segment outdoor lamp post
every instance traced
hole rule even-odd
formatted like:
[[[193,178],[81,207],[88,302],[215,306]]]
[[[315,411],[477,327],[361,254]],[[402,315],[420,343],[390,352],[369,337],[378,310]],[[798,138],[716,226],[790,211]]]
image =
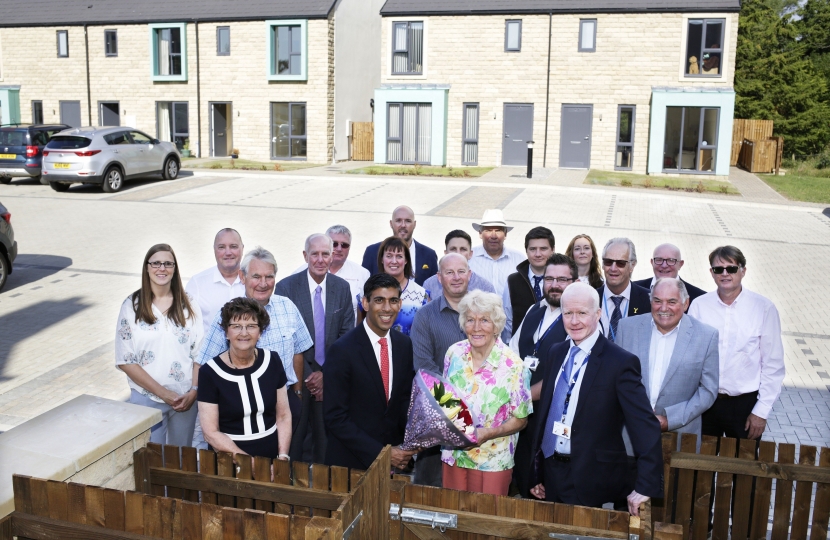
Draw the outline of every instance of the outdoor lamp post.
[[[530,140],[527,143],[527,171],[526,176],[528,179],[532,178],[532,167],[533,147],[534,141]]]

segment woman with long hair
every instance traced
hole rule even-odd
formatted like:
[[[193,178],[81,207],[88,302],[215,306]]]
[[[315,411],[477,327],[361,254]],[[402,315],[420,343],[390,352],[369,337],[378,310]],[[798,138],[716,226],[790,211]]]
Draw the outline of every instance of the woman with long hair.
[[[601,287],[604,283],[600,269],[599,259],[595,245],[591,237],[585,234],[578,234],[572,239],[567,248],[565,254],[576,262],[579,276],[579,281],[587,283],[592,287],[597,288]]]
[[[122,304],[117,323],[115,344],[116,366],[127,374],[131,391],[130,402],[158,409],[162,412],[162,422],[152,427],[150,442],[191,447],[197,410],[193,405],[196,399],[199,363],[196,361],[204,331],[199,306],[185,293],[173,248],[166,244],[157,244],[150,248],[143,260],[141,288],[130,295]]]

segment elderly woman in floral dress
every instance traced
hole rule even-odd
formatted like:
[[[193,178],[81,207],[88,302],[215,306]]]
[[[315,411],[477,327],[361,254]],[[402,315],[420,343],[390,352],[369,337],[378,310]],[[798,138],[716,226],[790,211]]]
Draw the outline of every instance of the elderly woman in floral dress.
[[[514,464],[513,458],[519,432],[527,425],[527,416],[533,411],[529,384],[530,376],[519,357],[499,338],[506,320],[499,295],[476,290],[466,295],[458,304],[459,322],[469,338],[450,347],[445,358],[444,375],[461,395],[479,426],[476,430],[478,445],[464,450],[447,448],[442,449],[443,473],[444,488],[502,495],[507,495]]]

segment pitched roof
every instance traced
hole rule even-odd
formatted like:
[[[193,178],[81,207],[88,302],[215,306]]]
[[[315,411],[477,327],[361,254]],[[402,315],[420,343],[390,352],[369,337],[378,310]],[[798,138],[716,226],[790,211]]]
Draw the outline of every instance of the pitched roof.
[[[741,5],[741,0],[387,0],[381,11],[382,16],[416,15],[460,15],[557,13],[638,13],[661,12],[739,12]]]
[[[335,4],[334,0],[139,0],[0,0],[0,27],[117,24],[168,22],[261,20],[299,18],[307,19],[326,18]]]

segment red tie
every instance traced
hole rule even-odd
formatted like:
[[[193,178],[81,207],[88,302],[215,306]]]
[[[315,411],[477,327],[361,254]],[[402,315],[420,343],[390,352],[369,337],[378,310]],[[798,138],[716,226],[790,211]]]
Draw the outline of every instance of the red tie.
[[[389,393],[389,352],[386,338],[381,338],[379,341],[381,348],[380,359],[381,357],[381,365],[380,367],[382,380],[384,388],[384,396],[388,405]]]

